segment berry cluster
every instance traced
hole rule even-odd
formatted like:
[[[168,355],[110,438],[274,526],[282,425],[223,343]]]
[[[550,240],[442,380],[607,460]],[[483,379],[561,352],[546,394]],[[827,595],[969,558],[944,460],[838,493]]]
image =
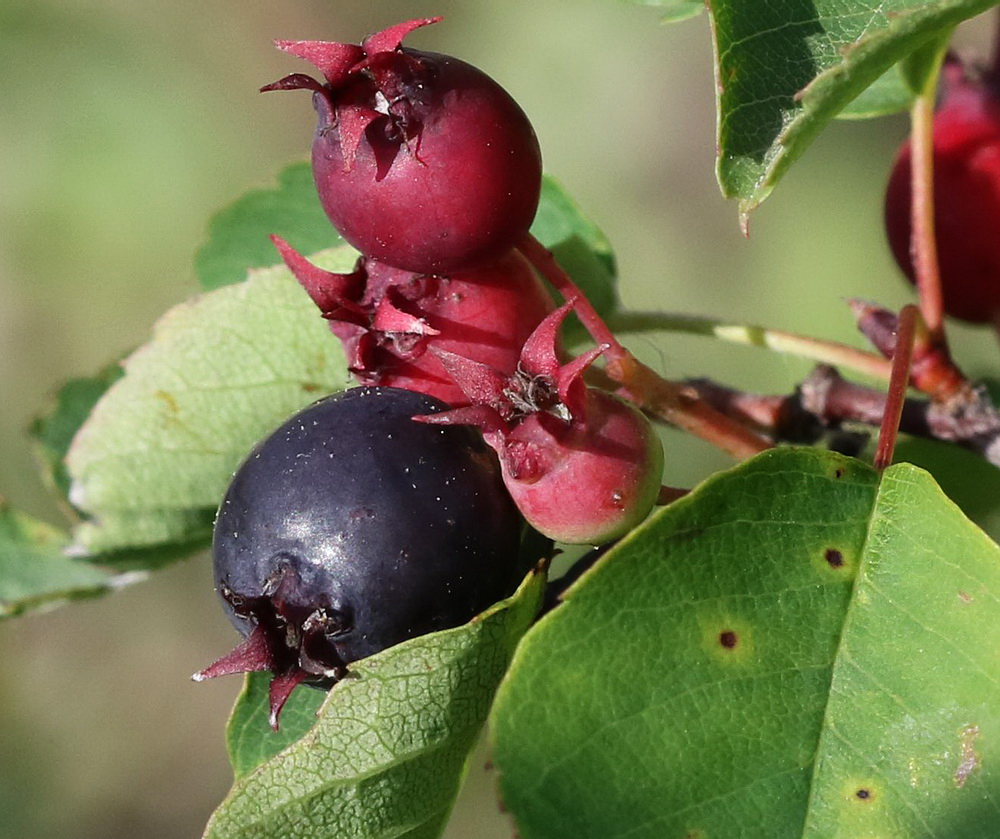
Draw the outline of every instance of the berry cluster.
[[[197,678],[258,669],[272,670],[272,723],[292,688],[301,681],[328,683],[342,675],[347,664],[417,634],[463,623],[510,591],[527,569],[518,557],[523,520],[553,541],[600,544],[621,536],[646,516],[659,495],[663,450],[646,417],[628,402],[584,382],[584,372],[608,347],[570,359],[558,338],[562,321],[580,301],[570,298],[559,308],[523,249],[541,194],[541,161],[537,140],[526,116],[506,92],[481,71],[451,57],[401,47],[408,33],[438,19],[414,20],[369,36],[361,45],[308,41],[276,42],[281,49],[314,63],[324,80],[294,73],[262,90],[310,90],[319,119],[311,158],[321,203],[334,226],[361,254],[352,272],[335,274],[315,266],[279,236],[271,240],[343,345],[350,369],[363,387],[318,402],[262,442],[237,472],[217,518],[214,546],[216,583],[227,612],[246,640]]]
[[[481,428],[503,463],[506,484],[528,522],[553,540],[597,544],[624,533],[649,512],[659,487],[662,453],[648,421],[629,404],[583,383],[583,371],[595,356],[561,366],[558,327],[569,308],[555,317],[553,299],[518,246],[528,234],[541,193],[541,154],[530,122],[510,96],[482,71],[448,56],[404,48],[401,41],[414,30],[439,18],[409,21],[368,37],[360,46],[316,41],[277,42],[279,47],[318,66],[323,82],[296,72],[262,90],[310,89],[319,119],[312,150],[313,172],[321,202],[335,228],[362,253],[352,273],[340,274],[319,269],[277,236],[274,245],[343,343],[351,371],[362,384],[414,389],[469,411],[450,412],[448,422],[466,421]]]

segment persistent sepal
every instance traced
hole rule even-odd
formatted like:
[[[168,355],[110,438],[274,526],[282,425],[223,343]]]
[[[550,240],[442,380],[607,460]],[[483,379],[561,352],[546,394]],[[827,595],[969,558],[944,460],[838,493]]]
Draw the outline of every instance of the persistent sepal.
[[[559,328],[576,303],[571,300],[545,318],[525,343],[515,372],[507,376],[482,364],[455,355],[437,355],[470,402],[471,406],[417,419],[438,424],[470,424],[479,428],[500,459],[505,485],[527,521],[544,535],[561,542],[600,544],[621,536],[646,517],[658,497],[663,462],[662,447],[648,420],[634,406],[603,390],[586,386],[584,372],[607,348],[600,346],[568,362],[560,361]]]

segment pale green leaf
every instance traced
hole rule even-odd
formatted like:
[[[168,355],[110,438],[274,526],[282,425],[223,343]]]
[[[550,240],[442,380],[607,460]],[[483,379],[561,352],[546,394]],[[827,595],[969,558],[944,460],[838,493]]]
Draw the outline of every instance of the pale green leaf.
[[[435,837],[444,825],[458,789],[466,760],[476,741],[513,650],[538,611],[544,586],[544,574],[534,572],[515,594],[464,626],[413,639],[350,666],[351,674],[332,689],[314,725],[302,738],[250,772],[248,766],[266,753],[244,732],[239,739],[239,748],[249,750],[235,762],[241,773],[228,797],[212,817],[205,834],[206,839],[302,839],[374,839],[384,837]]]
[[[288,166],[278,174],[276,187],[250,191],[216,214],[210,222],[207,239],[195,257],[196,272],[203,288],[212,289],[243,281],[250,269],[272,266],[281,261],[269,237],[276,233],[289,241],[302,253],[311,253],[344,244],[343,239],[330,223],[321,207],[313,181],[311,167],[308,162],[298,162]]]
[[[41,465],[43,477],[50,488],[56,492],[62,501],[68,501],[69,486],[70,482],[64,460],[73,437],[103,394],[122,374],[120,365],[112,364],[91,377],[68,380],[59,390],[52,404],[33,421],[29,429],[29,435],[34,445],[36,455]]]
[[[346,366],[340,346],[298,284],[283,267],[253,272],[246,282],[208,292],[169,311],[155,326],[152,340],[124,361],[125,375],[106,392],[74,438],[66,460],[71,482],[70,500],[89,519],[75,531],[76,548],[88,553],[195,540],[203,537],[231,475],[253,444],[298,409],[347,384]],[[329,268],[349,267],[356,255],[347,248],[319,255],[317,261]]]
[[[655,516],[610,552],[522,642],[491,717],[503,796],[525,839],[707,837],[734,839],[854,839],[861,837],[992,839],[1000,822],[1000,618],[1000,550],[949,501],[925,472],[904,463],[879,474],[857,461],[814,450],[773,450],[716,477]]]

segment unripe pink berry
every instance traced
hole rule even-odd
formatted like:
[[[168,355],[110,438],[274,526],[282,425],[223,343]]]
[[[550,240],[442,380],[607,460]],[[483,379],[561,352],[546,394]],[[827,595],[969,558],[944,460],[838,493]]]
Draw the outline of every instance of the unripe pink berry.
[[[634,406],[603,390],[586,388],[585,422],[568,422],[547,412],[531,413],[506,436],[493,441],[500,458],[505,485],[525,519],[546,536],[557,541],[574,544],[602,544],[624,535],[644,519],[658,498],[663,466],[663,448],[649,421]]]
[[[582,373],[607,347],[598,348],[563,364],[556,343],[560,324],[574,305],[572,301],[549,315],[526,341],[515,373],[509,376],[476,361],[436,350],[446,369],[466,394],[470,405],[419,419],[436,424],[471,424],[480,428],[487,443],[498,453],[505,485],[522,515],[539,532],[557,542],[599,544],[621,537],[645,518],[658,498],[663,465],[662,446],[648,419],[632,405],[603,390],[586,386]]]

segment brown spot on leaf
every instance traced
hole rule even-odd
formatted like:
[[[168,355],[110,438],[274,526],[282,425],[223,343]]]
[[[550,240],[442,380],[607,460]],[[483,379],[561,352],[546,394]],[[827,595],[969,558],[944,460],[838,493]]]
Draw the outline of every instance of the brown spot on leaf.
[[[954,774],[955,785],[960,788],[964,786],[969,777],[980,765],[980,759],[975,750],[975,742],[980,733],[978,725],[965,726],[960,733],[960,745],[961,759],[959,765]]]
[[[179,406],[173,395],[166,391],[162,390],[155,390],[155,396],[166,404],[167,407],[170,412],[175,414],[179,412]]]
[[[739,640],[737,634],[731,630],[725,630],[719,634],[719,642],[725,649],[734,649],[737,645]]]
[[[870,789],[866,788],[859,788],[855,793],[855,797],[860,800],[867,801],[872,799],[873,795]]]
[[[827,548],[824,553],[824,558],[831,568],[841,568],[844,564],[844,558],[843,554],[839,549],[833,548]]]
[[[842,478],[845,472],[844,467],[838,467],[834,473],[834,478],[838,479]]]
[[[958,591],[958,596],[960,600],[963,604],[969,604],[973,602],[973,597],[966,592],[962,591]]]

